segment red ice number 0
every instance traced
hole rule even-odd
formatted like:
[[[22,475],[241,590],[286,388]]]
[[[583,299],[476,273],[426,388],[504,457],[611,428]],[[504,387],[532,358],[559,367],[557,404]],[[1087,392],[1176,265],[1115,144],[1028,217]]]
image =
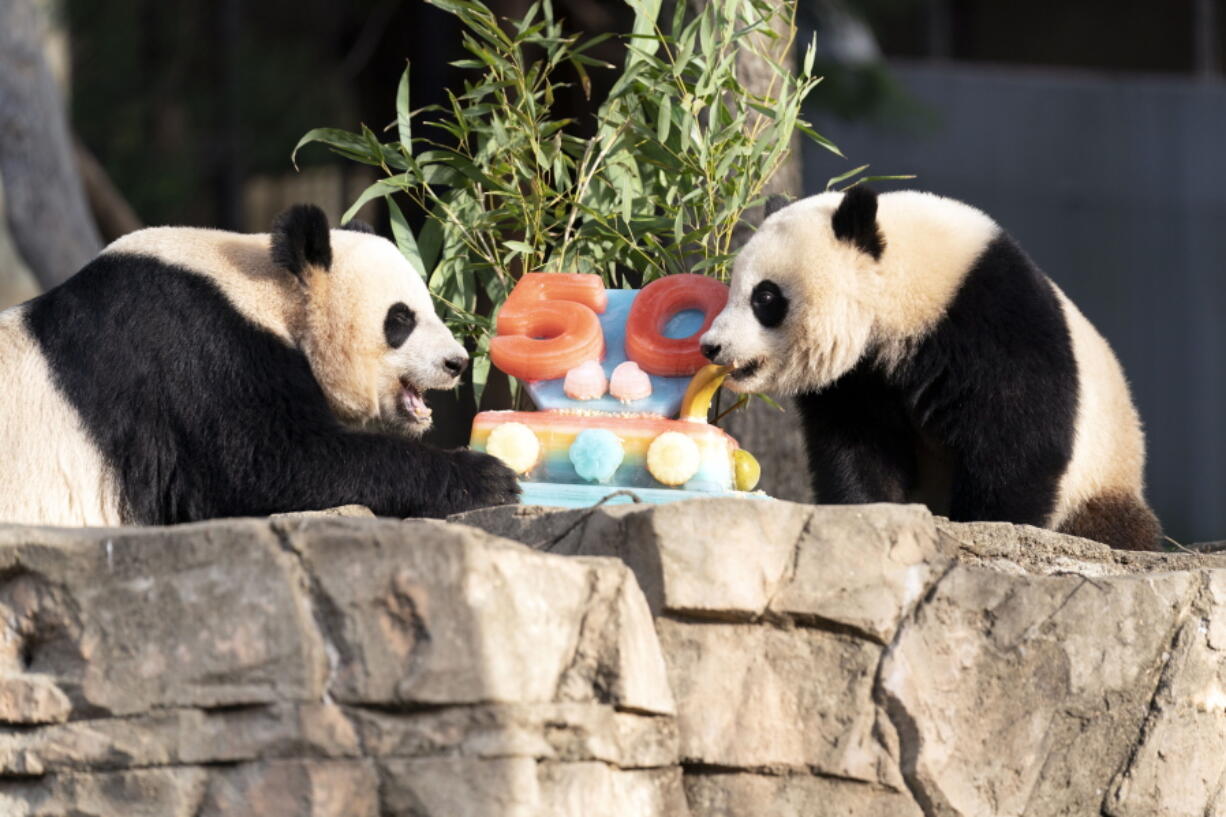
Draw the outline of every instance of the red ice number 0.
[[[566,372],[586,361],[600,359],[604,351],[604,340],[597,314],[605,311],[608,299],[600,276],[586,274],[530,273],[523,276],[500,311],[497,322],[497,334],[490,346],[491,361],[502,371],[524,380],[542,380],[563,377]],[[705,362],[699,350],[699,338],[726,304],[728,286],[702,275],[682,274],[659,279],[646,286],[635,299],[626,324],[626,354],[648,373],[666,376],[693,375]],[[662,332],[668,320],[682,310],[701,310],[704,318],[701,328],[686,338],[666,338]]]
[[[660,376],[690,376],[708,362],[701,353],[699,340],[726,305],[729,292],[727,285],[706,276],[695,274],[678,274],[655,280],[642,289],[632,305],[626,327],[626,354],[645,371]],[[670,318],[685,310],[697,310],[703,312],[703,323],[697,331],[684,338],[669,338],[664,336],[663,329]]]

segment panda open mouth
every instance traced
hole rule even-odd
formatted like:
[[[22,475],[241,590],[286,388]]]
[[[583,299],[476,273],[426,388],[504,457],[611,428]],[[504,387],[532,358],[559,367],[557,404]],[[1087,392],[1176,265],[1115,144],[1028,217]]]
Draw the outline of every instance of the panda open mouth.
[[[758,372],[762,365],[762,359],[756,359],[734,369],[729,376],[734,380],[744,380],[750,378]]]
[[[432,410],[426,403],[420,391],[411,384],[402,380],[401,404],[410,419],[416,422],[428,422],[432,416]]]

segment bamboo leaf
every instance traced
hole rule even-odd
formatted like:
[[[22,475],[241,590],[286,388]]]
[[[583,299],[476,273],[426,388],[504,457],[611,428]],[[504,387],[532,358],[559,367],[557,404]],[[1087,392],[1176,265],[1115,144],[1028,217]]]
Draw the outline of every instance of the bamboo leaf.
[[[396,104],[398,135],[400,143],[407,147],[411,147],[412,141],[412,118],[409,105],[410,85],[410,68],[407,64],[398,86]]]
[[[472,379],[475,405],[479,406],[487,384],[491,365],[487,349],[473,353]]]
[[[671,122],[672,112],[671,102],[669,97],[665,96],[660,99],[657,117],[657,140],[662,143],[667,142]]]
[[[341,223],[346,223],[353,219],[358,211],[368,202],[378,198],[387,196],[402,189],[406,181],[405,174],[378,180],[366,188],[342,216]]]
[[[635,19],[632,29],[632,35],[636,37],[645,38],[650,45],[643,52],[648,55],[654,55],[659,45],[659,41],[656,35],[656,28],[662,0],[627,0],[628,4],[635,10]]]
[[[523,241],[511,240],[502,241],[502,245],[520,254],[527,255],[532,255],[536,252],[535,248]]]
[[[811,76],[816,54],[816,35],[815,33],[806,48],[802,65],[802,76],[807,77]]]
[[[866,164],[850,170],[837,176],[830,178],[827,182],[825,189],[830,190],[838,184],[861,173],[870,166]]]
[[[812,140],[836,155],[845,158],[845,157],[835,144],[811,128],[808,124],[797,121],[795,124],[796,129],[807,136]]]
[[[401,210],[394,200],[389,194],[385,199],[388,209],[392,232],[396,245],[404,256],[423,279],[429,279],[416,239]]]
[[[860,184],[873,183],[883,181],[910,180],[918,177],[914,174],[904,174],[902,175],[888,175],[868,176],[858,179],[854,182],[843,189],[845,191]]]
[[[443,242],[443,233],[442,228],[437,218],[432,215],[426,219],[418,236],[417,241],[419,252],[423,267],[428,272],[434,270],[437,266]]]
[[[360,135],[333,128],[317,128],[309,131],[300,139],[291,153],[291,162],[297,170],[296,157],[301,148],[312,143],[323,143],[335,151],[349,158],[368,164],[379,165],[379,152],[371,152],[365,139]]]
[[[760,400],[780,412],[786,413],[786,409],[768,395],[763,393],[755,393],[751,396]]]

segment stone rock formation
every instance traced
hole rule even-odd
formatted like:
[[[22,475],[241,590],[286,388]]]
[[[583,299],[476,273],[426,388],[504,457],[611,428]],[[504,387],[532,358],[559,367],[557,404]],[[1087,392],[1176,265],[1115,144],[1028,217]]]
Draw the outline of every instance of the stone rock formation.
[[[1000,524],[952,525],[915,506],[822,506],[721,499],[563,511],[518,507],[472,511],[449,522],[376,520],[362,509],[148,529],[76,530],[0,526],[0,815],[99,817],[263,815],[357,817],[947,815],[1226,815],[1226,556],[1123,553],[1054,533]]]

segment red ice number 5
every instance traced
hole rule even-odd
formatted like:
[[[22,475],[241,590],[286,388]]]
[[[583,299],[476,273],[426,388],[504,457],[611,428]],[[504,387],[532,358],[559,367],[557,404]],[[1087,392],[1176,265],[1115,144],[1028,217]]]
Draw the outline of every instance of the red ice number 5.
[[[677,274],[655,280],[643,288],[633,303],[626,325],[626,354],[645,371],[660,376],[691,376],[708,362],[700,351],[699,339],[726,305],[729,292],[727,285],[706,276],[695,274]],[[663,330],[669,318],[685,310],[700,310],[703,314],[703,323],[697,331],[685,338],[664,337]]]
[[[490,360],[502,371],[521,380],[535,381],[562,377],[571,369],[586,361],[600,359],[604,350],[604,339],[597,314],[606,311],[607,297],[601,277],[591,274],[547,273],[526,273],[520,280],[499,312],[495,336],[490,345]]]

